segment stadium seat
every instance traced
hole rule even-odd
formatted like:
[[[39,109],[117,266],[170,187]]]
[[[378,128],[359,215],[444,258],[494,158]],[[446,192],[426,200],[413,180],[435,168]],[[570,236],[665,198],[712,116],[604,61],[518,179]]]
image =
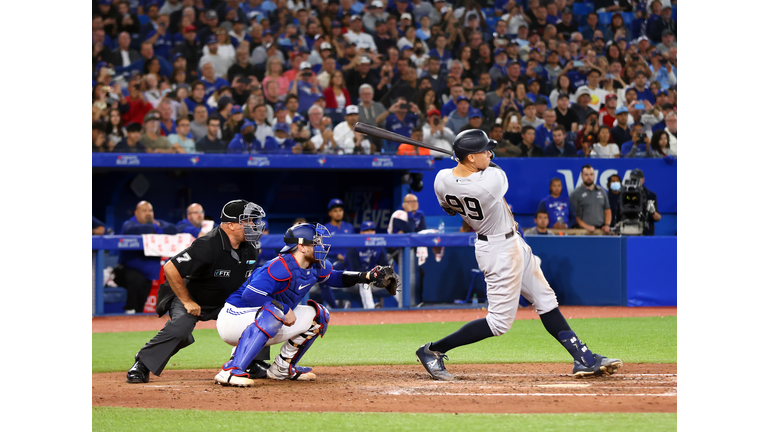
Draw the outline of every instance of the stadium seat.
[[[471,269],[472,276],[468,291],[467,296],[464,303],[471,303],[471,298],[474,291],[475,293],[475,280],[479,275],[483,284],[485,283],[484,274],[478,269]],[[477,291],[485,295],[485,287],[481,288],[483,289]],[[477,297],[486,297],[484,295]]]
[[[624,23],[625,25],[628,29],[632,27],[632,24],[635,18],[635,14],[632,12],[625,12],[621,13],[622,17],[623,17]]]
[[[598,21],[599,25],[606,26],[610,25],[611,20],[614,13],[612,12],[600,12],[602,13],[598,13]]]
[[[591,3],[574,3],[572,10],[573,14],[578,17],[581,16],[585,16],[589,13],[594,11],[594,5]]]
[[[492,15],[487,18],[486,22],[488,27],[488,31],[492,34],[495,29],[496,25],[500,19],[499,17],[493,16]]]
[[[144,15],[138,15],[138,17],[140,25],[143,25],[149,22],[150,20],[148,16]]]
[[[483,8],[481,9],[484,14],[485,14],[486,18],[487,19],[493,16],[495,16],[495,10],[493,7],[489,7],[487,8]]]
[[[330,118],[334,127],[345,120],[345,110],[343,109],[325,108],[325,115]]]

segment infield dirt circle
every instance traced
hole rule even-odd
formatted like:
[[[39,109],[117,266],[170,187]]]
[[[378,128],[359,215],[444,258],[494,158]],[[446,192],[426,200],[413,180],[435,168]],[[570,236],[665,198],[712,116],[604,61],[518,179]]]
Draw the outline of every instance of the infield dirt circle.
[[[577,380],[569,376],[573,365],[564,363],[449,365],[449,371],[458,379],[453,382],[433,381],[415,360],[413,366],[314,367],[318,380],[310,382],[257,380],[254,388],[221,387],[213,379],[218,370],[167,370],[159,377],[152,375],[149,384],[129,384],[125,382],[125,372],[92,374],[92,406],[250,411],[307,411],[453,413],[570,413],[599,412],[677,412],[677,364],[626,364],[617,374],[607,377]],[[486,315],[483,310],[429,310],[400,312],[335,312],[331,323],[337,325],[472,320]],[[560,308],[566,318],[642,316],[677,316],[677,308],[609,308],[564,306]],[[93,332],[159,330],[166,320],[151,316],[93,318]],[[537,315],[531,310],[520,310],[516,319],[534,319]],[[197,328],[215,328],[215,321],[200,324]]]

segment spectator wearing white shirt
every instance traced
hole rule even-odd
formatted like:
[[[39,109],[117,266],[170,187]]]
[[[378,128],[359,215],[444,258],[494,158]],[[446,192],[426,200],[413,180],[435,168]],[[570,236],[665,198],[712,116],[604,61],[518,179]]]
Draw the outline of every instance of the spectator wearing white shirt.
[[[589,157],[594,158],[616,158],[620,157],[620,152],[618,145],[609,143],[611,136],[609,126],[600,126],[597,136],[597,141],[592,146]]]
[[[513,1],[509,1],[506,6],[508,11],[509,12],[501,16],[501,21],[507,22],[507,34],[518,34],[518,30],[521,25],[527,25],[525,20],[521,12],[520,7]]]
[[[347,32],[344,36],[348,42],[354,42],[358,48],[365,49],[370,49],[371,52],[377,52],[377,47],[372,36],[362,31],[362,18],[358,15],[353,15],[351,18],[350,25]]]
[[[440,111],[436,109],[432,109],[427,114],[427,122],[422,129],[424,142],[433,146],[444,149],[448,151],[452,151],[452,144],[455,138],[455,135],[452,130],[444,126],[441,117]],[[443,153],[434,150],[430,150],[430,155],[445,157]]]
[[[338,124],[333,130],[333,137],[337,146],[345,154],[352,154],[357,153],[370,154],[370,141],[363,139],[363,135],[355,132],[353,128],[359,117],[359,113],[357,105],[348,105],[346,109],[345,121]]]
[[[577,91],[585,89],[590,96],[590,100],[588,106],[595,111],[600,111],[601,105],[605,103],[605,98],[608,93],[599,87],[600,80],[602,73],[599,69],[593,68],[587,73],[587,85],[579,87]]]

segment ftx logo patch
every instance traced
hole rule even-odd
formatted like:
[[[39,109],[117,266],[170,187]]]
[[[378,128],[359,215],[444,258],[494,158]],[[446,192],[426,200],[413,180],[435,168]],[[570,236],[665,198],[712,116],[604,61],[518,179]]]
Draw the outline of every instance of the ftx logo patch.
[[[230,277],[231,270],[216,269],[214,273],[214,277]]]

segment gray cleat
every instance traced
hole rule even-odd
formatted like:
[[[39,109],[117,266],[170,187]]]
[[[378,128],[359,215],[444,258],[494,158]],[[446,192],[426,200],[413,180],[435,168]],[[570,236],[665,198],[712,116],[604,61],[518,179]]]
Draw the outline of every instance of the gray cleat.
[[[620,359],[609,359],[593,352],[595,363],[591,368],[578,361],[574,361],[573,376],[576,378],[583,378],[614,375],[623,364]]]
[[[454,377],[446,371],[443,361],[443,359],[449,359],[445,354],[431,350],[427,347],[431,344],[425,344],[416,351],[417,358],[434,380],[453,381]]]

